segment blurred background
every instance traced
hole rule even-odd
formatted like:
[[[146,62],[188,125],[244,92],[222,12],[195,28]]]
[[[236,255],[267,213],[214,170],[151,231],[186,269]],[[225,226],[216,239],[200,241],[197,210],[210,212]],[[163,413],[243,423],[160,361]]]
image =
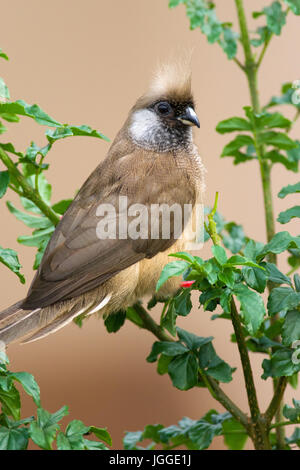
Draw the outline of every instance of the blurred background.
[[[236,115],[242,116],[242,106],[250,104],[246,79],[235,63],[229,62],[219,45],[209,45],[199,30],[190,31],[183,5],[170,11],[167,0],[124,0],[116,2],[93,0],[54,0],[50,2],[10,0],[2,8],[0,45],[10,58],[9,62],[1,61],[1,74],[8,85],[13,99],[23,99],[29,103],[37,103],[53,118],[76,125],[88,124],[113,139],[126,117],[129,109],[144,91],[157,64],[172,57],[179,51],[193,49],[193,86],[201,128],[196,134],[196,141],[208,172],[207,179],[206,205],[212,205],[216,191],[220,192],[219,210],[228,221],[233,220],[243,225],[246,233],[252,238],[265,242],[264,214],[258,164],[250,163],[234,167],[230,158],[219,159],[223,147],[230,139],[215,132],[217,121]],[[116,334],[108,334],[101,320],[90,319],[81,330],[73,324],[45,339],[25,346],[13,345],[8,350],[12,371],[26,370],[34,375],[40,385],[43,408],[53,412],[66,403],[71,412],[66,421],[77,418],[88,425],[107,426],[113,438],[113,448],[120,448],[125,430],[136,431],[151,423],[174,424],[185,415],[197,420],[211,408],[223,411],[204,388],[181,392],[173,387],[168,376],[159,376],[154,365],[145,361],[154,339],[148,332],[140,330],[129,322]],[[57,142],[47,159],[51,166],[47,176],[53,186],[53,202],[71,197],[106,154],[109,144],[97,139],[78,137]],[[259,87],[263,104],[273,95],[279,94],[281,83],[300,79],[299,60],[299,18],[290,14],[281,36],[273,39],[259,74]],[[1,234],[0,245],[17,250],[28,283],[24,287],[6,267],[0,265],[0,310],[24,297],[34,274],[32,268],[35,250],[18,244],[16,237],[30,232],[8,212],[3,199],[0,205]],[[217,353],[232,366],[239,367],[232,382],[223,389],[246,410],[247,404],[236,346],[229,342],[231,327],[227,320],[210,321],[210,313],[198,309],[195,296],[194,309],[188,318],[179,318],[178,325],[201,336],[214,336]],[[10,132],[1,137],[3,141],[13,141],[17,149],[24,150],[32,140],[43,146],[45,128],[24,117],[20,125],[10,125]],[[282,186],[295,183],[298,177],[277,164],[273,172],[275,215],[294,204],[293,196],[287,201],[275,197]],[[270,381],[260,381],[262,355],[252,355],[262,408],[269,402],[272,387]],[[232,21],[237,31],[237,19],[233,1],[216,0],[219,17],[224,21]],[[249,13],[266,5],[265,0],[244,0],[250,23],[256,29]],[[30,398],[24,396],[23,417],[32,414],[34,409]],[[216,438],[211,448],[223,449],[222,438]],[[207,243],[201,255],[208,258],[211,244]],[[16,203],[17,199],[10,191],[5,198]],[[294,393],[289,387],[286,397],[289,403]],[[290,223],[289,230],[296,235],[296,224]],[[159,307],[153,314],[159,318]],[[278,231],[285,228],[277,224]]]

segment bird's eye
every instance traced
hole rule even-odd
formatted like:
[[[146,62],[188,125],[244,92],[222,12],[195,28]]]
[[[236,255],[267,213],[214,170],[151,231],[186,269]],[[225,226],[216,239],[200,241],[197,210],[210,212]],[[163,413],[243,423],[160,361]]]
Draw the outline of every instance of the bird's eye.
[[[156,109],[160,115],[166,116],[170,114],[172,111],[172,109],[169,103],[167,102],[161,102],[156,105]]]

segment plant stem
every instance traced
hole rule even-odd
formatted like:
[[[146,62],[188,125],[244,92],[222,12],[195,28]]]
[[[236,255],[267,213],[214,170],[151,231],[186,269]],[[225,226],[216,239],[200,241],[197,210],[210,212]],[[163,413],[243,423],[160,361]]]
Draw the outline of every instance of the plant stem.
[[[60,219],[56,213],[44,202],[34,189],[27,181],[26,179],[18,169],[7,153],[0,147],[0,158],[9,171],[14,177],[17,181],[21,187],[23,191],[22,196],[32,201],[43,213],[55,226],[59,223]],[[18,194],[21,192],[14,188],[14,189]]]
[[[248,82],[253,112],[256,114],[260,113],[260,109],[259,96],[257,84],[257,71],[262,61],[271,38],[267,41],[259,58],[256,64],[252,53],[251,46],[245,13],[243,4],[243,0],[235,0],[240,28],[242,45],[244,50],[245,60],[245,72]],[[258,145],[256,149],[259,161],[263,193],[267,239],[268,243],[275,234],[275,227],[273,206],[272,202],[271,181],[270,177],[271,167],[268,161],[264,159],[264,147]],[[284,380],[280,381],[280,394],[281,398],[279,401],[275,400],[273,404],[277,407],[274,413],[276,416],[276,422],[281,421],[282,417],[281,409],[283,404],[281,402],[287,382],[283,377]],[[278,448],[284,448],[285,442],[284,429],[276,429]],[[268,257],[268,261],[276,264],[276,255],[270,254]],[[274,378],[273,383],[275,392],[273,392],[275,397],[279,384]],[[269,292],[274,286],[272,283],[268,283]],[[255,137],[258,132],[256,128],[254,131]],[[271,321],[276,322],[276,316]]]
[[[253,439],[256,449],[270,449],[270,445],[265,425],[264,419],[261,415],[258,403],[257,395],[248,351],[245,340],[238,312],[234,301],[232,298],[231,305],[231,316],[239,351],[242,365],[248,400],[253,428]]]
[[[268,424],[270,424],[278,409],[283,397],[287,383],[287,378],[285,377],[280,377],[277,382],[273,398],[264,415]]]
[[[203,371],[199,371],[201,377],[206,384],[208,389],[213,397],[220,403],[221,403],[224,408],[231,413],[233,417],[239,421],[250,434],[249,423],[248,419],[245,413],[236,406],[232,401],[224,392],[213,378],[206,375]],[[143,325],[142,328],[147,330],[154,334],[160,341],[175,341],[175,339],[168,335],[161,326],[156,323],[146,310],[140,303],[136,303],[133,307],[143,321]]]

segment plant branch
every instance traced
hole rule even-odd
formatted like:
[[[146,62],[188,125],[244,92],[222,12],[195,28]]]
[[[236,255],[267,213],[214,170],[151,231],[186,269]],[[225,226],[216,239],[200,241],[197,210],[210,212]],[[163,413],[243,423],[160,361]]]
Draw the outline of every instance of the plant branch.
[[[236,406],[220,387],[216,381],[212,378],[207,375],[202,371],[199,371],[199,373],[211,394],[225,409],[231,413],[233,417],[239,421],[246,429],[249,433],[249,424],[248,419],[245,413]],[[136,303],[133,307],[143,322],[142,328],[147,330],[154,334],[160,341],[175,341],[175,339],[168,335],[161,326],[156,323],[146,310],[140,303]]]
[[[287,378],[285,377],[280,377],[277,383],[275,390],[274,395],[264,415],[268,425],[269,425],[276,414],[277,411],[280,405],[286,388],[287,382]]]
[[[58,215],[44,202],[34,189],[27,181],[26,179],[18,169],[7,153],[0,147],[0,158],[9,171],[14,177],[17,181],[21,187],[23,191],[22,196],[32,201],[43,213],[55,226],[59,223],[60,219]],[[19,194],[18,190],[14,188],[13,190]]]

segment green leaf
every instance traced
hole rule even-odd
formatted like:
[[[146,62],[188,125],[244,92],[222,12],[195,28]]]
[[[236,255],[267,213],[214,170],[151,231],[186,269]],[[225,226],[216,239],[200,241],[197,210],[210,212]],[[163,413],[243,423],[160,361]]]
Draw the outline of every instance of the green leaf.
[[[270,131],[269,132],[265,132],[260,134],[259,139],[260,144],[272,145],[273,146],[280,149],[289,150],[295,148],[297,148],[297,143],[285,134],[280,132]]]
[[[272,356],[270,360],[264,359],[262,364],[264,371],[262,378],[266,379],[269,377],[276,377],[287,376],[287,377],[291,376],[300,370],[300,363],[296,364],[292,357],[293,355],[293,351],[289,349],[278,349]]]
[[[207,449],[211,443],[214,437],[220,435],[222,431],[222,423],[215,424],[211,424],[204,420],[198,420],[192,428],[190,429],[188,434],[193,443],[195,443],[198,449],[201,450]]]
[[[99,428],[94,426],[90,426],[89,428],[89,432],[93,433],[97,438],[106,443],[110,446],[112,445],[112,439],[109,433],[106,428]]]
[[[12,378],[20,383],[24,389],[26,393],[32,397],[34,401],[37,406],[40,406],[40,391],[39,387],[37,383],[32,375],[26,372],[14,372],[16,373],[11,373],[9,374]]]
[[[20,281],[24,284],[25,283],[25,279],[23,275],[20,272],[21,265],[20,265],[17,253],[14,250],[10,249],[5,249],[1,247],[0,248],[0,263],[2,263],[6,266],[19,277]]]
[[[183,274],[184,272],[188,267],[189,266],[187,262],[180,260],[178,261],[171,262],[164,266],[164,267],[162,271],[156,287],[156,291],[158,291],[162,286],[169,278]]]
[[[48,115],[36,104],[32,105],[27,104],[24,100],[18,100],[17,101],[8,103],[0,103],[0,114],[4,113],[21,115],[33,118],[37,123],[51,127],[58,127],[62,125],[59,122],[52,118]]]
[[[136,448],[137,443],[141,441],[143,437],[143,432],[141,431],[137,431],[135,432],[126,432],[126,434],[123,440],[124,449],[127,450],[135,450]]]
[[[147,362],[155,362],[157,359],[158,355],[162,353],[166,356],[176,356],[184,354],[189,351],[188,350],[184,345],[178,342],[174,342],[164,341],[162,342],[155,342],[152,347],[152,349],[150,355],[146,358]]]
[[[242,226],[237,224],[233,222],[232,222],[225,225],[225,229],[228,233],[228,235],[223,234],[223,242],[226,248],[230,250],[233,254],[238,253],[244,246],[246,242],[245,234]]]
[[[286,231],[283,232],[280,232],[275,235],[270,242],[263,247],[259,255],[258,254],[259,258],[262,258],[269,253],[279,254],[288,249],[289,248],[296,248],[300,249],[300,237],[293,237]]]
[[[173,385],[177,388],[181,390],[187,390],[193,387],[197,384],[198,376],[198,361],[193,353],[188,352],[174,358],[169,364],[168,368],[168,372],[172,381]]]
[[[1,48],[0,49],[0,57],[1,57],[6,60],[9,60],[8,56],[3,52]]]
[[[235,419],[231,418],[231,419],[223,421],[222,425],[223,429],[224,441],[225,445],[231,450],[242,450],[244,447],[248,438],[247,434],[244,427]]]
[[[285,224],[289,222],[292,218],[300,218],[300,206],[293,206],[293,207],[286,210],[280,213],[277,219],[277,221],[281,223],[281,224]]]
[[[289,346],[295,341],[296,341],[300,340],[300,311],[298,310],[292,310],[287,313],[283,326],[282,335],[283,344],[287,346]]]
[[[44,241],[48,242],[51,236],[55,229],[55,228],[56,227],[52,226],[51,227],[44,229],[39,229],[34,231],[32,235],[26,236],[21,236],[17,238],[17,241],[21,244],[23,244],[27,246],[33,246],[40,247],[40,246]]]
[[[174,299],[174,306],[176,314],[182,316],[187,316],[190,312],[192,308],[191,295],[191,293],[189,289],[183,289]]]
[[[1,171],[0,174],[0,199],[4,196],[7,190],[10,178],[9,176],[9,172],[7,171]]]
[[[219,280],[225,284],[227,286],[231,288],[233,288],[235,283],[235,276],[233,271],[229,268],[225,268],[223,271],[218,274],[218,276]],[[221,298],[223,293],[222,291]]]
[[[265,7],[263,10],[266,16],[268,29],[269,28],[275,35],[280,35],[283,25],[285,25],[286,21],[286,14],[282,9],[282,7],[279,1],[274,1],[269,7]]]
[[[300,276],[297,272],[294,276],[295,291],[296,290],[298,292],[300,292]]]
[[[279,270],[275,264],[271,263],[262,263],[263,265],[266,269],[268,275],[268,279],[272,282],[276,283],[277,284],[287,284],[291,285],[291,281],[289,277],[284,274]]]
[[[241,148],[246,146],[253,145],[254,145],[254,141],[253,140],[250,136],[246,135],[238,135],[235,139],[225,146],[222,152],[221,157],[228,156],[235,156],[235,152]]]
[[[251,131],[252,127],[251,123],[247,120],[243,118],[237,117],[233,117],[219,122],[215,130],[221,134],[223,134],[238,131]]]
[[[0,76],[0,97],[6,99],[10,99],[10,95],[9,90],[4,81]]]
[[[200,349],[199,356],[199,360],[200,366],[205,372],[205,373],[209,375],[215,379],[221,382],[226,383],[230,382],[232,379],[232,375],[233,369],[224,361],[217,355],[213,346],[211,342],[207,344],[203,345]]]
[[[68,137],[73,136],[85,136],[94,137],[98,138],[103,139],[109,142],[110,140],[105,136],[99,132],[86,125],[78,126],[70,126],[66,125],[61,127],[58,127],[54,130],[46,130],[46,136],[49,142],[52,143],[57,140]]]
[[[163,354],[162,353],[158,360],[157,367],[157,371],[159,375],[163,375],[167,373],[168,371],[168,366],[172,359],[172,357],[170,356],[166,356]]]
[[[48,450],[52,450],[52,444],[58,431],[61,427],[57,424],[62,418],[68,414],[68,410],[66,405],[59,410],[52,414],[42,408],[38,408],[37,413],[37,421],[30,423],[30,437],[37,445],[43,449]]]
[[[17,209],[11,202],[6,202],[8,209],[15,217],[26,225],[31,228],[37,228],[42,229],[46,228],[51,227],[53,226],[52,222],[46,217],[42,216],[42,217],[33,216],[25,213]]]
[[[292,122],[281,114],[281,113],[278,112],[274,113],[270,113],[264,112],[258,115],[255,115],[255,118],[257,125],[260,129],[264,129],[279,128],[289,129],[292,124]]]
[[[178,327],[176,327],[179,339],[186,345],[189,350],[194,351],[207,344],[211,342],[213,338],[214,337],[202,337],[196,336],[196,335]]]
[[[258,27],[256,31],[257,35],[258,33],[258,38],[254,38],[250,40],[251,44],[255,47],[258,47],[270,40],[271,34],[272,34],[270,30],[267,26],[262,26],[264,27]]]
[[[290,405],[285,405],[283,409],[283,416],[288,420],[296,423],[299,422],[300,418],[300,401],[293,399],[293,403],[294,407],[288,406]]]
[[[168,302],[168,306],[165,314],[161,320],[161,327],[165,328],[171,335],[175,337],[176,335],[176,322],[177,314],[175,308],[175,303],[174,299],[173,299]]]
[[[234,287],[234,293],[239,301],[241,305],[241,311],[243,318],[244,323],[250,335],[255,335],[259,329],[263,321],[266,312],[262,298],[255,292],[251,290],[246,286],[241,284]]]
[[[292,309],[297,307],[300,303],[300,293],[296,292],[290,287],[277,287],[272,290],[269,296],[268,301],[267,307],[270,315],[272,316],[280,312],[285,312]]]
[[[0,426],[0,450],[26,450],[28,445],[28,429],[24,428],[13,429],[4,427],[5,426]]]
[[[64,199],[66,200],[62,200],[52,206],[52,209],[57,213],[63,215],[66,211],[70,205],[73,201],[73,199]]]
[[[290,8],[295,15],[300,15],[300,0],[284,0],[284,1]]]
[[[229,60],[234,58],[236,56],[237,52],[237,41],[239,37],[239,34],[235,32],[230,28],[223,25],[222,24],[223,30],[223,32],[221,38],[218,42],[226,54]]]
[[[268,277],[267,273],[259,268],[253,267],[244,266],[242,269],[242,273],[246,283],[250,287],[260,293],[264,292],[266,285]]]
[[[226,264],[228,258],[227,257],[225,250],[222,246],[214,245],[212,247],[212,251],[214,256],[220,265],[222,266],[225,264]]]
[[[294,93],[296,88],[293,83],[284,83],[281,90],[281,96],[277,97],[278,96],[273,96],[270,101],[265,107],[266,108],[284,104],[289,104],[297,108],[299,107],[299,104],[295,104],[292,99],[292,97]]]
[[[279,199],[280,198],[283,198],[290,194],[297,193],[299,193],[300,191],[300,182],[297,183],[293,185],[288,185],[282,188],[278,194]]]
[[[259,269],[263,270],[264,268],[260,266],[256,263],[240,255],[234,255],[228,259],[226,265],[225,264],[226,267],[239,266],[246,266],[255,267]]]
[[[20,399],[20,395],[18,391],[14,385],[12,385],[8,391],[2,390],[0,387],[0,401],[2,409],[2,412],[9,416],[11,416],[16,420],[20,419],[20,410],[21,406]]]
[[[169,0],[169,8],[173,8],[179,5],[180,4],[185,2],[185,0]]]
[[[106,328],[109,333],[114,333],[118,331],[123,325],[125,323],[126,317],[126,311],[122,310],[119,311],[111,314],[107,316],[107,317],[104,321]]]
[[[279,163],[283,165],[287,170],[292,171],[296,173],[298,172],[298,161],[292,160],[275,150],[271,150],[265,154],[264,158],[269,160],[273,163]]]

